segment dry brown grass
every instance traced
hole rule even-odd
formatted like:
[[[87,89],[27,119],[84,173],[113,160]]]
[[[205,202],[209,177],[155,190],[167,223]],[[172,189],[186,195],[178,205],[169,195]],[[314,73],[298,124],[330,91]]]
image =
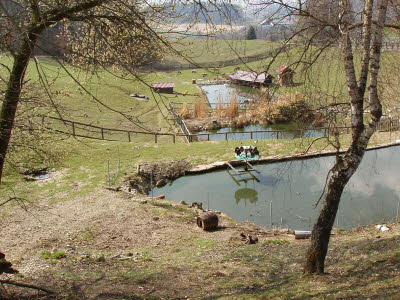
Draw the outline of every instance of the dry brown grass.
[[[207,104],[204,100],[200,99],[199,99],[194,102],[193,117],[194,118],[203,118],[208,117],[208,106]]]
[[[220,118],[228,117],[229,118],[234,118],[238,117],[239,113],[239,102],[237,98],[237,95],[231,95],[230,98],[230,102],[228,103],[224,102],[219,96],[218,98],[215,110],[214,111],[214,115]]]
[[[230,102],[225,111],[225,113],[226,117],[233,118],[237,117],[239,113],[239,102],[236,95],[232,95],[231,97],[232,97]]]
[[[191,117],[190,111],[188,105],[188,103],[183,103],[182,107],[178,114],[184,119],[187,119]]]
[[[224,104],[223,99],[220,98],[222,97],[218,97],[217,100],[216,109],[215,107],[214,113],[217,117],[222,118],[225,116],[225,108]]]

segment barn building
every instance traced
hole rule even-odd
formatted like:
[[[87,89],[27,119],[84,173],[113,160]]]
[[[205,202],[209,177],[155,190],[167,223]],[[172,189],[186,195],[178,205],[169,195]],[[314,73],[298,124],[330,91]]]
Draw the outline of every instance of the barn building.
[[[289,67],[285,65],[282,65],[276,69],[277,76],[279,84],[282,86],[293,86],[294,84],[293,79],[294,71]]]
[[[232,82],[239,85],[242,85],[254,87],[262,87],[260,86],[268,87],[272,84],[273,76],[265,72],[258,73],[253,71],[249,71],[237,70],[235,74],[227,74],[228,79]]]
[[[152,89],[153,89],[155,93],[160,93],[173,94],[174,92],[173,90],[175,86],[175,83],[173,82],[166,82],[162,83],[152,83]]]

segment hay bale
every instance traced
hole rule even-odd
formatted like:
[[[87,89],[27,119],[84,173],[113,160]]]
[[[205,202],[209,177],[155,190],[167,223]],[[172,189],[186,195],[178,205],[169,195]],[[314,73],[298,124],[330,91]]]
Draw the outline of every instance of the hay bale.
[[[215,213],[211,212],[207,212],[197,217],[197,226],[203,228],[203,230],[207,231],[212,230],[217,228],[218,224],[218,217]]]

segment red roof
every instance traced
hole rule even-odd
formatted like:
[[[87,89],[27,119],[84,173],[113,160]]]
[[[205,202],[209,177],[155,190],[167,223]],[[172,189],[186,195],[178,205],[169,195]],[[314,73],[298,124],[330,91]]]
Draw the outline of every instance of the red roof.
[[[235,75],[230,74],[226,75],[230,78],[234,80],[244,81],[251,82],[264,83],[267,78],[270,77],[271,77],[271,75],[265,72],[259,73],[252,71],[246,71],[238,70]]]
[[[152,83],[152,87],[155,88],[173,88],[175,87],[175,83],[173,82],[166,82],[162,83]]]
[[[284,73],[286,71],[291,71],[293,70],[289,67],[285,65],[282,65],[276,69],[276,72],[279,73]]]

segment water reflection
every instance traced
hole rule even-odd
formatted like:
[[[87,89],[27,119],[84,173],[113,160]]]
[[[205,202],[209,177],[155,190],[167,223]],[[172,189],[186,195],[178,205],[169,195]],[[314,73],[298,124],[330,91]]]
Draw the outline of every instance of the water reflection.
[[[249,179],[248,173],[235,177],[239,179],[236,183],[226,171],[222,171],[193,176],[186,176],[178,179],[169,186],[154,190],[155,195],[165,194],[167,198],[175,201],[198,202],[209,203],[211,209],[222,211],[233,218],[241,221],[248,220],[262,226],[281,226],[296,229],[310,229],[319,212],[320,207],[314,207],[321,195],[326,179],[327,173],[334,163],[334,157],[323,157],[311,159],[264,165],[256,165],[256,169],[262,173],[257,176],[258,181]],[[335,225],[337,227],[349,228],[378,222],[395,221],[397,208],[400,200],[400,183],[397,163],[400,159],[400,147],[393,147],[384,149],[367,152],[361,165],[344,190]],[[272,209],[272,218],[269,216]]]
[[[238,189],[235,193],[235,198],[236,204],[243,200],[246,206],[248,200],[252,205],[258,201],[258,193],[255,189],[247,188],[240,188],[242,189]]]

